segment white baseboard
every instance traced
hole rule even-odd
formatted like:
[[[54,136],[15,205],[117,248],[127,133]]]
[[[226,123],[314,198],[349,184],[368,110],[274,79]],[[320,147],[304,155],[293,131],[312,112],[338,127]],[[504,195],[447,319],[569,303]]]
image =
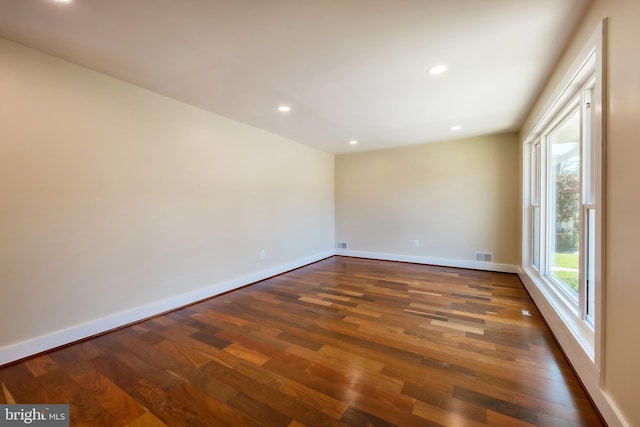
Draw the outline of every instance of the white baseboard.
[[[0,348],[0,366],[58,347],[77,341],[155,316],[240,287],[310,264],[334,255],[336,251],[330,250],[292,261],[219,283],[151,303],[78,325]]]
[[[503,264],[465,260],[434,258],[410,255],[348,250],[342,249],[336,249],[336,255],[340,255],[361,258],[367,258],[392,261],[408,262],[412,263],[461,268],[510,273],[519,273],[519,268],[517,265]]]
[[[600,387],[600,373],[571,331],[555,310],[547,298],[534,281],[523,269],[519,268],[518,274],[522,282],[534,301],[573,368],[600,413],[610,427],[629,427],[630,425],[605,390]]]

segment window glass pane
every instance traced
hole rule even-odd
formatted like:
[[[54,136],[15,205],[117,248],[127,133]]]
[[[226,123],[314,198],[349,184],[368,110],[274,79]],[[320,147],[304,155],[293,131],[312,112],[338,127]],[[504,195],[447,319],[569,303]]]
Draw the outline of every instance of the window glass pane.
[[[532,264],[535,268],[539,270],[540,266],[540,210],[539,206],[533,206],[532,209]]]
[[[593,326],[595,323],[595,259],[596,254],[595,237],[596,226],[595,215],[595,209],[589,209],[586,211],[587,231],[586,251],[587,249],[586,259],[587,263],[586,267],[587,301],[587,311],[586,320]]]
[[[579,278],[580,202],[580,110],[576,110],[555,130],[549,136],[549,145],[550,149],[548,201],[549,210],[548,225],[549,252],[548,257],[549,275],[564,289],[577,298],[577,294],[579,287]]]
[[[531,157],[531,202],[536,205],[539,204],[539,199],[540,177],[540,165],[539,160],[540,146],[536,145],[532,146]]]

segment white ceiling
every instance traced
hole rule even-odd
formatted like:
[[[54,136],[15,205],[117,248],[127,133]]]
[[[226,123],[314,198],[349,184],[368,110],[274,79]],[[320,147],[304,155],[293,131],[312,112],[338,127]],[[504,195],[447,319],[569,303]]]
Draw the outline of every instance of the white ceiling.
[[[139,0],[74,0],[68,4],[45,0],[0,0],[0,36],[201,108],[332,153],[375,149],[517,130],[590,0]],[[445,63],[449,71],[437,77],[427,74],[427,67]],[[285,114],[276,111],[279,105],[290,104],[292,111]],[[461,131],[451,132],[451,125],[462,125]],[[354,147],[347,143],[354,138],[360,142]]]

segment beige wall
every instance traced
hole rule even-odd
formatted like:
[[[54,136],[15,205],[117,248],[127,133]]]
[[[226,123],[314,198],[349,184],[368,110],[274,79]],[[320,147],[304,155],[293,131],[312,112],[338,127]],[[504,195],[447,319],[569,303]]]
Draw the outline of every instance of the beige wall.
[[[0,326],[0,348],[166,298],[333,250],[334,225],[333,156],[203,111],[122,82],[0,39]],[[259,250],[266,250],[267,258],[259,261]]]
[[[640,339],[637,316],[640,305],[640,281],[637,264],[640,259],[640,199],[637,187],[640,180],[640,169],[637,164],[640,157],[640,63],[640,0],[596,0],[587,14],[577,33],[554,73],[523,130],[528,128],[550,97],[554,89],[598,23],[608,16],[608,65],[607,69],[608,98],[605,187],[605,292],[604,387],[605,393],[631,425],[640,425],[640,406],[638,400],[640,381]]]
[[[519,265],[520,253],[518,242],[519,228],[518,139],[516,134],[503,134],[446,142],[336,156],[335,173],[336,193],[336,241],[347,241],[349,250],[414,256],[452,260],[472,261],[475,251],[493,252],[495,263]],[[412,240],[419,240],[419,248],[413,248]]]

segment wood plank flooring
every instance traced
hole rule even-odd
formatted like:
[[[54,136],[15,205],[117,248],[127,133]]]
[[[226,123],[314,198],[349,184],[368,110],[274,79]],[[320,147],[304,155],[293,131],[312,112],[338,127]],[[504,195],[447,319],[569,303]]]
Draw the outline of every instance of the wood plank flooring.
[[[601,426],[601,421],[516,275],[340,257],[334,257],[159,317],[0,369],[0,403],[70,403],[71,425],[78,426],[442,426]],[[532,317],[522,316],[521,309],[530,310]]]

